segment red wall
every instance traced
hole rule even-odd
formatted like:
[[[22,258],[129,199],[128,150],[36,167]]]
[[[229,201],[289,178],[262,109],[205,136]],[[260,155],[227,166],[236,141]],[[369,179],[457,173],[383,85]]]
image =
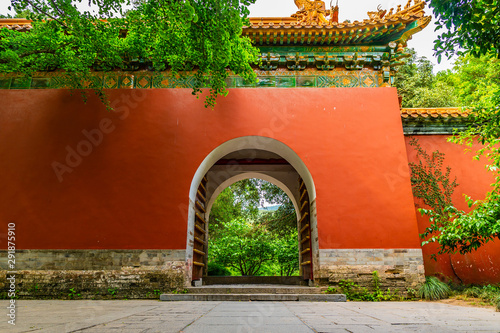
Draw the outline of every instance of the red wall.
[[[317,192],[317,214],[320,248],[419,248],[417,227],[396,90],[392,88],[315,89],[270,89],[232,89],[228,97],[219,99],[215,110],[204,109],[202,99],[193,98],[190,90],[114,90],[108,92],[116,112],[108,112],[93,95],[85,105],[77,92],[72,96],[65,90],[1,90],[0,135],[0,219],[5,227],[9,220],[17,223],[17,247],[25,249],[183,249],[186,245],[187,218],[186,213],[190,184],[199,165],[210,152],[225,141],[241,136],[258,135],[275,138],[291,147],[305,163],[313,177]],[[68,152],[78,150],[85,155],[79,160],[73,156],[68,159]],[[92,131],[94,144],[84,135],[83,130]]]
[[[464,199],[464,193],[476,200],[484,199],[486,193],[491,190],[489,185],[494,181],[493,175],[484,169],[487,162],[485,158],[479,161],[473,160],[474,153],[470,152],[465,153],[465,146],[447,142],[448,136],[440,135],[421,135],[416,137],[424,149],[429,153],[438,150],[445,154],[444,166],[452,167],[451,179],[457,177],[458,186],[455,190],[453,197],[453,203],[459,209],[468,211],[469,209]],[[433,275],[442,277],[446,280],[451,279],[456,282],[483,284],[488,283],[500,283],[500,241],[486,245],[473,253],[465,255],[440,255],[436,261],[430,259],[431,254],[437,253],[438,247],[432,244],[423,247],[426,275]],[[417,162],[415,149],[409,145],[410,137],[406,138],[409,162]],[[417,217],[419,225],[419,232],[423,232],[429,223],[427,219],[417,212]],[[417,201],[417,207],[423,207],[422,201]],[[481,146],[477,145],[472,148],[473,152]]]

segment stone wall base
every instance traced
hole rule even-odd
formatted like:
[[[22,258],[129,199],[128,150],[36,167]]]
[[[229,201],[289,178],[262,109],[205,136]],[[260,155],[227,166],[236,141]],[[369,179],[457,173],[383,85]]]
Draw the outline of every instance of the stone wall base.
[[[421,249],[332,249],[330,250],[320,249],[319,258],[320,267],[316,272],[316,283],[320,285],[326,285],[337,286],[343,281],[350,280],[362,287],[372,290],[374,289],[374,282],[373,273],[376,271],[379,278],[380,289],[384,291],[390,290],[405,295],[410,291],[417,290],[421,284],[425,281],[423,258]]]
[[[173,264],[171,263],[180,262],[184,266],[186,250],[16,250],[15,257],[17,270],[119,270],[124,267],[145,268],[164,268]],[[8,270],[7,259],[8,253],[4,250],[0,250],[0,269],[4,270]]]
[[[7,251],[0,251],[0,298],[6,298],[10,289],[10,281],[6,278],[15,275],[15,282],[16,296],[20,298],[34,298],[38,299],[49,298],[78,299],[122,299],[159,298],[159,294],[177,290],[183,290],[188,283],[186,271],[185,250],[17,250],[16,254],[15,269],[8,268]],[[13,270],[15,274],[8,273]]]
[[[16,296],[22,299],[113,299],[136,299],[159,298],[160,293],[166,293],[184,288],[184,272],[170,269],[158,270],[151,269],[149,270],[133,268],[125,269],[119,270],[81,271],[70,270],[66,271],[33,271],[15,271],[15,282]],[[0,298],[6,299],[10,288],[10,280],[6,280],[13,275],[3,271],[0,274]]]

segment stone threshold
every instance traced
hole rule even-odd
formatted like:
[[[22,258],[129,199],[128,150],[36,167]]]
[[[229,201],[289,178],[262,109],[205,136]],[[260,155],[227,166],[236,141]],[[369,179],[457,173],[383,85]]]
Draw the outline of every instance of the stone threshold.
[[[163,294],[159,297],[161,301],[288,301],[311,302],[346,302],[346,295],[342,294]]]

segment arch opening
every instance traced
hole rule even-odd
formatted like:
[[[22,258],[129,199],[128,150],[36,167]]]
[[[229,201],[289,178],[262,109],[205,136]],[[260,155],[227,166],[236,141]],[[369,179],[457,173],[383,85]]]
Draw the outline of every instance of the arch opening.
[[[277,186],[287,194],[291,201],[297,214],[297,229],[299,236],[300,271],[305,280],[314,280],[313,269],[318,260],[318,244],[315,197],[316,193],[312,177],[308,169],[300,157],[288,146],[277,140],[265,137],[249,136],[230,140],[222,144],[209,153],[200,165],[194,176],[191,184],[189,197],[190,201],[188,219],[188,234],[186,256],[189,280],[194,281],[200,280],[206,274],[208,263],[207,255],[208,251],[208,234],[209,216],[217,196],[226,188],[232,184],[245,179],[256,178],[267,181]]]
[[[226,180],[217,187],[214,191],[209,202],[207,204],[207,222],[209,222],[209,218],[213,204],[221,192],[225,189],[237,182],[248,179],[258,179],[266,181],[276,186],[282,190],[289,198],[292,203],[297,214],[297,218],[300,218],[300,214],[296,196],[295,197],[290,188],[285,184],[281,181],[265,173],[261,172],[245,172],[231,177]]]
[[[218,277],[217,281],[224,281],[223,276],[278,277],[299,277],[299,248],[297,222],[297,211],[289,190],[287,194],[282,188],[251,173],[232,178],[222,184],[214,194],[207,212],[208,233],[207,276]],[[253,277],[254,282],[259,280]]]

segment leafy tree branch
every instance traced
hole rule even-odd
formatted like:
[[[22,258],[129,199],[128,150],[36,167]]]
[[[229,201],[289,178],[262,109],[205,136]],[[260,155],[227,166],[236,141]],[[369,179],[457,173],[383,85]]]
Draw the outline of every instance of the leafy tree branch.
[[[258,50],[251,45],[250,39],[240,36],[249,11],[247,7],[256,0],[234,0],[230,1],[212,0],[181,0],[177,1],[155,0],[146,0],[131,2],[127,0],[89,0],[96,10],[95,14],[92,9],[80,11],[76,6],[81,0],[11,0],[16,11],[30,11],[29,19],[34,20],[32,29],[28,32],[9,31],[5,28],[0,30],[0,73],[18,72],[28,76],[40,71],[59,70],[74,78],[97,71],[130,70],[146,70],[156,72],[168,71],[173,76],[181,77],[194,76],[193,94],[197,95],[205,88],[210,88],[206,100],[206,106],[214,107],[217,96],[227,94],[226,79],[231,72],[248,80],[255,80],[256,76],[250,64],[257,62]],[[32,57],[26,56],[50,52],[50,56]]]

